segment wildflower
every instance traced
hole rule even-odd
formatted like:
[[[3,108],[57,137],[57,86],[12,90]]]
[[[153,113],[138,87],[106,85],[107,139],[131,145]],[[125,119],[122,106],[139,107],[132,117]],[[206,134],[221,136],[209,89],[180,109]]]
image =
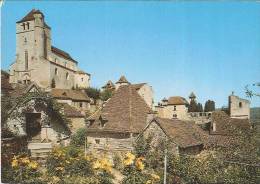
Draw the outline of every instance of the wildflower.
[[[36,169],[38,167],[38,163],[34,161],[33,161],[29,163],[28,166],[28,167],[32,169]]]
[[[25,164],[29,164],[30,162],[30,161],[28,157],[24,157],[20,159],[21,163]]]
[[[136,163],[135,164],[138,170],[143,170],[144,169],[144,165],[142,161],[143,161],[143,157],[138,158],[136,159]]]
[[[64,167],[56,167],[55,170],[59,171],[63,171],[64,169]]]
[[[152,184],[152,181],[150,180],[146,180],[148,181],[144,184]]]
[[[160,176],[156,174],[151,174],[152,178],[155,180],[160,180]]]
[[[65,162],[68,164],[70,164],[70,161],[66,160]]]
[[[126,159],[125,157],[123,164],[124,162],[125,167],[126,166],[133,164],[135,157],[136,156],[131,153],[127,153],[126,155]]]
[[[13,167],[17,167],[18,165],[18,160],[16,158],[12,160],[11,166]]]
[[[101,164],[99,160],[98,159],[95,163],[94,161],[93,168],[95,169],[99,169],[101,166]]]

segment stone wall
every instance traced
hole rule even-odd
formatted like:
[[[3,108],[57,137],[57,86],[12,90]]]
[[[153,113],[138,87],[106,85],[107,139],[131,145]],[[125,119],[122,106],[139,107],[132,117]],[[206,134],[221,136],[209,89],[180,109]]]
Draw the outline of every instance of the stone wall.
[[[71,128],[70,126],[72,133],[72,134],[76,132],[79,128],[86,128],[86,124],[85,119],[84,117],[72,117],[68,118],[71,120]]]
[[[138,91],[138,93],[145,101],[150,108],[153,108],[153,92],[152,87],[147,84],[144,84]]]
[[[248,100],[237,97],[239,96],[230,95],[229,98],[229,109],[230,117],[233,118],[246,119],[250,119],[250,102]]]
[[[189,119],[188,114],[188,108],[184,105],[169,105],[165,106],[157,106],[156,109],[157,113],[158,111],[158,116],[162,118],[166,118],[170,119],[175,118],[182,120],[187,120]]]

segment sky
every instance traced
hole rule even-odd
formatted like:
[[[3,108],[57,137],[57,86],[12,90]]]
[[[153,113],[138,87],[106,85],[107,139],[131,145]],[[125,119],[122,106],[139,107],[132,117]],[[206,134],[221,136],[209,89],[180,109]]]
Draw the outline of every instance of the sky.
[[[172,1],[150,1],[146,2],[142,1],[72,1],[41,1],[6,1],[1,8],[1,68],[8,71],[10,63],[15,62],[15,23],[22,18],[33,8],[39,9],[44,13],[47,24],[51,27],[52,45],[66,51],[77,61],[80,68],[91,74],[91,86],[100,88],[109,80],[115,82],[124,74],[130,83],[146,82],[153,87],[155,102],[160,101],[163,97],[180,96],[187,98],[192,91],[196,94],[198,102],[204,104],[207,99],[215,100],[217,107],[228,106],[228,96],[234,91],[235,95],[245,98],[245,86],[255,83],[260,81],[260,3],[252,2],[217,2],[195,1],[190,2]],[[260,107],[260,100],[256,98],[251,98],[251,107]]]

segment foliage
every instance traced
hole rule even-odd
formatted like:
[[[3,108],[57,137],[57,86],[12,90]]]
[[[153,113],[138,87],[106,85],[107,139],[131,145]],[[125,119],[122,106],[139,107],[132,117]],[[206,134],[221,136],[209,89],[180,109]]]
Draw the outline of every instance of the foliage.
[[[42,175],[42,174],[39,169],[39,164],[35,161],[31,160],[28,156],[23,154],[23,155],[14,156],[11,161],[10,165],[7,166],[2,168],[2,180],[3,182],[14,183],[42,183],[40,176]]]
[[[204,110],[204,112],[210,112],[215,111],[215,102],[211,100],[207,100],[205,103]]]
[[[138,139],[138,140],[135,141],[134,148],[134,152],[137,156],[141,156],[145,157],[150,151],[151,150],[151,146],[152,136],[150,136],[146,139],[142,136],[141,135]]]
[[[197,104],[195,100],[193,98],[190,102],[188,109],[188,112],[197,112]]]
[[[251,98],[255,96],[256,97],[260,97],[260,95],[259,90],[257,93],[256,89],[258,86],[258,90],[260,86],[260,82],[256,83],[255,83],[251,85],[246,85],[245,89],[247,97],[250,97]]]
[[[89,97],[95,100],[100,99],[100,90],[96,88],[88,87],[90,88],[85,89],[85,91],[88,96]]]
[[[201,103],[198,103],[197,108],[197,112],[203,112],[203,107]]]
[[[124,170],[123,169],[123,160],[122,156],[118,153],[115,153],[113,157],[113,161],[114,167],[115,168],[120,171]]]
[[[56,83],[54,77],[51,82],[51,88],[55,88],[56,87]]]
[[[72,135],[71,140],[71,144],[75,146],[83,146],[85,144],[86,132],[86,128],[81,128],[77,130],[75,134]]]
[[[100,99],[104,101],[106,101],[110,98],[112,97],[113,92],[114,91],[110,89],[106,89],[100,93]]]

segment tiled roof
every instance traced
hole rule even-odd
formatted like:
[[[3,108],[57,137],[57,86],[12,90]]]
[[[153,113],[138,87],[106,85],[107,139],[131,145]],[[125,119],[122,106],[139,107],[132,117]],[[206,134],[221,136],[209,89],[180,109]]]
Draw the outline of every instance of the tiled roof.
[[[138,90],[147,83],[140,83],[138,84],[132,84],[133,87],[137,90]]]
[[[53,53],[58,55],[59,56],[64,58],[70,60],[75,63],[79,63],[76,61],[66,52],[53,46],[52,45],[51,49]]]
[[[124,86],[120,86],[118,90],[114,94],[108,101],[98,114],[100,116],[95,116],[95,121],[88,129],[89,132],[112,132],[125,133],[129,132],[134,133],[140,133],[145,126],[147,122],[147,114],[152,112],[143,99],[136,91],[131,85],[126,85]],[[102,128],[100,125],[100,119],[106,122]],[[91,116],[89,120],[93,119]]]
[[[39,10],[32,9],[28,14],[19,21],[15,22],[17,23],[21,23],[27,21],[31,21],[35,19],[34,16],[34,14],[41,14],[43,17],[44,19],[44,14]],[[50,29],[50,27],[44,22],[45,27],[46,27]]]
[[[173,96],[169,98],[168,101],[168,105],[184,105],[188,104],[187,100],[185,98],[178,96]]]
[[[23,84],[15,83],[17,84],[12,84],[13,89],[10,93],[10,96],[15,97],[13,98],[19,97],[27,93],[34,87],[39,91],[41,91],[41,90],[38,85],[34,82],[29,83],[31,84]]]
[[[216,127],[216,131],[214,133],[211,129],[211,134],[229,135],[233,133],[230,132],[233,132],[233,129],[249,129],[250,127],[250,123],[248,119],[241,119],[231,118],[223,111],[214,111],[211,116],[212,116],[212,123],[215,123]]]
[[[65,116],[70,117],[85,117],[81,112],[74,107],[73,107],[68,104],[64,103],[63,105],[62,103],[62,108],[63,106]]]
[[[115,83],[126,83],[130,84],[125,77],[126,76],[121,76],[120,79]]]
[[[115,88],[115,86],[111,80],[110,80],[101,88],[105,89],[104,88],[110,89]]]
[[[187,147],[192,146],[199,145],[203,144],[203,140],[206,133],[199,127],[193,122],[191,121],[183,121],[175,119],[157,118],[153,119],[156,121],[170,139],[172,141],[178,145],[179,146],[184,148]]]
[[[90,102],[90,98],[87,95],[87,94],[79,90],[65,89],[59,89],[55,88],[51,90],[51,94],[54,98],[61,99],[69,99],[75,101],[85,101]]]
[[[90,76],[90,74],[85,72],[81,70],[76,71],[77,74],[86,74]]]

